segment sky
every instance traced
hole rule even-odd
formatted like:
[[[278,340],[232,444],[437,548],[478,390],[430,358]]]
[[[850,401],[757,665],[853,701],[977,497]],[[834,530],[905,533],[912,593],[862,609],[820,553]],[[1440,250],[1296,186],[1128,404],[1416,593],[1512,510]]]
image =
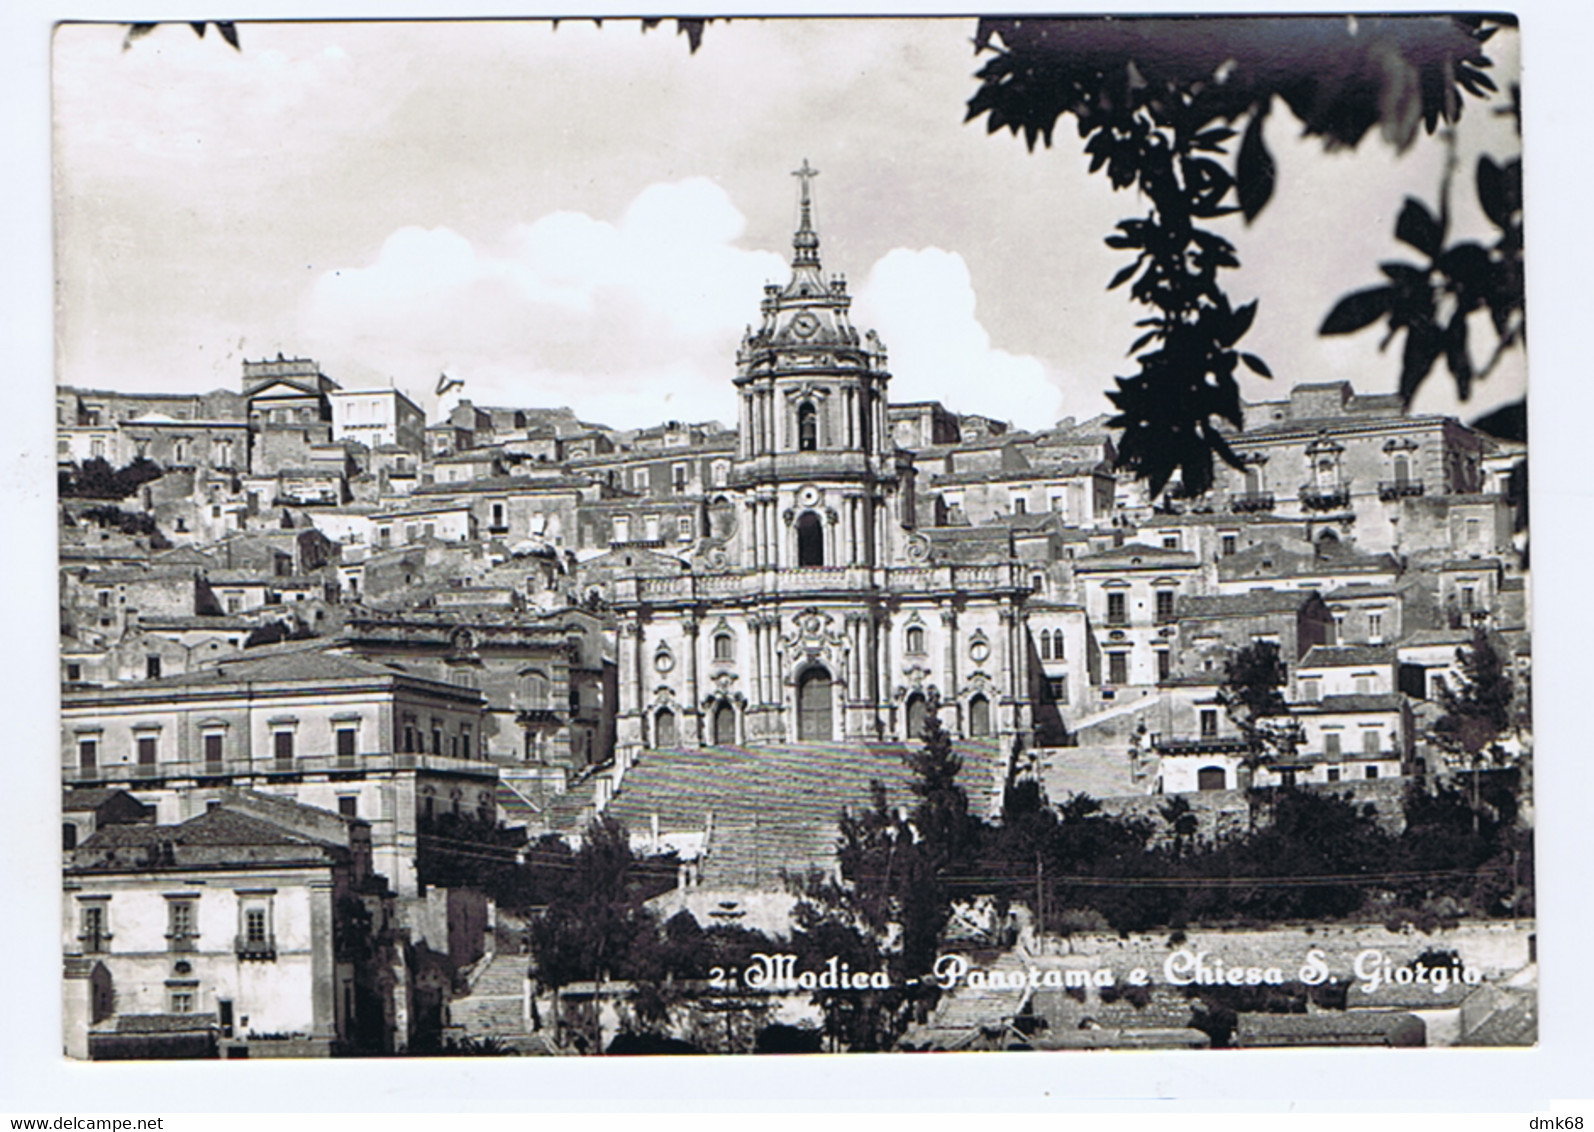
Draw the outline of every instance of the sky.
[[[244,358],[309,356],[346,388],[395,385],[431,411],[439,373],[460,377],[477,404],[568,405],[585,419],[630,428],[669,419],[734,421],[734,351],[767,282],[785,280],[796,211],[795,167],[811,160],[824,269],[848,276],[858,326],[877,330],[890,351],[893,401],[932,399],[1032,428],[1107,411],[1112,378],[1136,372],[1125,354],[1143,310],[1104,286],[1125,259],[1102,238],[1145,204],[1090,174],[1076,134],[1066,123],[1051,151],[962,120],[978,66],[969,19],[740,19],[711,23],[695,56],[669,23],[644,34],[635,21],[288,22],[239,24],[242,51],[174,23],[126,46],[122,25],[61,25],[54,40],[58,380],[69,385],[155,392],[237,388]],[[1354,151],[1327,155],[1285,110],[1272,115],[1267,136],[1281,170],[1278,192],[1257,223],[1221,222],[1245,266],[1227,278],[1233,300],[1262,300],[1247,347],[1267,359],[1276,380],[1246,379],[1247,399],[1280,397],[1293,382],[1348,379],[1363,393],[1393,390],[1399,353],[1378,353],[1379,331],[1325,341],[1314,331],[1340,294],[1378,282],[1377,262],[1401,255],[1392,222],[1406,194],[1435,199],[1443,148],[1426,136],[1402,156],[1373,136]],[[1416,408],[1473,416],[1521,395],[1523,369],[1516,357],[1460,408],[1447,374],[1435,371]],[[1504,160],[1519,148],[1510,125],[1474,103],[1461,119],[1462,169],[1480,148]],[[1490,44],[1504,87],[1516,70],[1514,35]]]

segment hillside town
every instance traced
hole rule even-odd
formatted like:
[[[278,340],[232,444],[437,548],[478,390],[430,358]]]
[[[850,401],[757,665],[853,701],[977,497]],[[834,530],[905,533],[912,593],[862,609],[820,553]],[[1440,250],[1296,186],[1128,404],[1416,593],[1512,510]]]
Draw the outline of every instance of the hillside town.
[[[614,429],[571,407],[475,404],[468,377],[442,375],[425,406],[395,387],[347,388],[309,357],[244,360],[236,388],[186,394],[57,389],[65,1047],[74,1058],[311,1056],[440,1052],[591,1053],[626,1035],[730,1052],[826,1038],[829,1048],[873,1048],[837,1026],[808,983],[700,962],[699,986],[650,1012],[624,964],[558,977],[539,944],[564,897],[539,888],[511,902],[504,870],[571,872],[594,837],[621,830],[643,908],[678,938],[793,939],[824,886],[854,882],[844,823],[908,821],[921,745],[949,744],[970,821],[1001,837],[1021,793],[1071,827],[1094,813],[1144,825],[1150,847],[1220,847],[1256,833],[1260,795],[1343,798],[1396,843],[1418,794],[1469,799],[1471,825],[1531,826],[1531,662],[1524,446],[1342,381],[1282,374],[1275,399],[1249,405],[1211,491],[1161,490],[1121,470],[1108,418],[1004,421],[980,415],[980,374],[970,374],[964,404],[912,400],[913,373],[894,373],[879,335],[853,324],[846,280],[824,270],[804,175],[787,277],[748,297],[749,329],[725,362],[737,418]],[[954,961],[936,999],[904,1014],[893,1049],[1098,1048],[1213,1045],[1176,978],[1182,948],[1258,973],[1249,986],[1294,979],[1313,953],[1338,974],[1339,1000],[1234,1007],[1223,1041],[1238,1045],[1531,1044],[1535,1012],[1530,876],[1472,909],[1429,900],[1411,922],[1211,923],[1103,918],[1042,881],[1038,850],[1033,879],[960,889],[933,943]],[[1506,723],[1478,742],[1445,725],[1488,657],[1510,693]],[[1277,658],[1267,710],[1237,707],[1237,657]],[[1413,987],[1448,952],[1464,961],[1441,985]],[[1368,977],[1370,950],[1409,976]],[[1121,983],[1129,967],[1155,972],[1149,987]]]

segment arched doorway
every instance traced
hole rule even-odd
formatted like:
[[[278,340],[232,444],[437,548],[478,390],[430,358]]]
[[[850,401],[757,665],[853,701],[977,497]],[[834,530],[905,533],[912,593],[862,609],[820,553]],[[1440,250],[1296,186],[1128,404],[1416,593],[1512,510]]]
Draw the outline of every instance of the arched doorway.
[[[715,708],[711,717],[712,743],[722,746],[734,744],[736,740],[735,727],[735,710],[729,702],[721,700]]]
[[[980,737],[989,736],[991,732],[990,707],[988,699],[983,695],[977,694],[969,700],[969,729],[972,736]]]
[[[829,741],[833,738],[832,721],[832,681],[829,673],[823,667],[813,666],[804,672],[798,683],[798,740],[803,741]]]
[[[818,515],[809,510],[796,520],[796,528],[798,547],[798,567],[820,567],[824,566],[824,537],[821,521]]]
[[[918,693],[912,693],[906,703],[906,731],[908,740],[917,740],[922,738],[926,721],[926,705],[924,697]]]
[[[1216,791],[1226,789],[1227,785],[1226,771],[1221,766],[1209,766],[1198,769],[1198,790],[1203,791]]]
[[[660,748],[677,746],[679,742],[676,720],[674,712],[666,708],[660,710],[655,717],[655,746]]]

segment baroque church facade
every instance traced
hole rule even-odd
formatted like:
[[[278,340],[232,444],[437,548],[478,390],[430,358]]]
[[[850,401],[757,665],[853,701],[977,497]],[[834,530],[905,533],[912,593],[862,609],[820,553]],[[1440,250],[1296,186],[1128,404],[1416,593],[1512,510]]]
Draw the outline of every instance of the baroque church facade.
[[[1010,740],[1031,730],[1031,673],[1025,603],[1031,590],[1017,561],[937,564],[928,538],[915,530],[914,460],[893,443],[887,417],[889,375],[885,348],[872,329],[860,335],[849,320],[850,297],[843,278],[823,276],[812,213],[811,170],[804,161],[789,282],[766,285],[757,327],[748,330],[737,353],[738,441],[729,484],[714,500],[720,534],[681,576],[618,578],[612,593],[619,626],[617,752],[623,760],[648,747],[911,741],[920,734],[931,694],[940,697],[942,722],[956,737]]]

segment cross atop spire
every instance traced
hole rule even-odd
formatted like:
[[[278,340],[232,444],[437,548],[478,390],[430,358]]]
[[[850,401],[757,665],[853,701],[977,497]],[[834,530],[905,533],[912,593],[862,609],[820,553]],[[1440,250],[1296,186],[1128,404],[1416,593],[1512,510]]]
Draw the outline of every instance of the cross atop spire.
[[[798,230],[794,237],[794,267],[801,264],[817,266],[818,237],[812,227],[810,182],[820,172],[810,166],[805,156],[801,167],[791,173],[800,180],[800,221]]]

